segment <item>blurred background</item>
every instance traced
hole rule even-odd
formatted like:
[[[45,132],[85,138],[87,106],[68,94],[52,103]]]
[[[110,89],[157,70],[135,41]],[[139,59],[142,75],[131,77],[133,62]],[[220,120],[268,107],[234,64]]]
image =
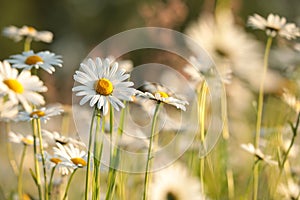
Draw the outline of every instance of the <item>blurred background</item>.
[[[46,96],[48,102],[59,102],[65,104],[71,104],[71,88],[73,84],[72,76],[75,70],[78,69],[80,63],[96,45],[113,35],[129,29],[148,26],[153,26],[164,27],[184,32],[187,26],[196,20],[201,14],[214,12],[215,0],[103,0],[54,0],[50,1],[30,0],[0,0],[0,28],[2,29],[7,26],[12,25],[19,27],[26,25],[35,27],[38,30],[48,30],[54,33],[54,39],[51,44],[39,43],[33,42],[32,47],[35,51],[45,50],[49,50],[63,56],[64,67],[60,69],[54,74],[54,78],[48,78],[49,74],[43,74],[46,84],[49,88],[49,92]],[[287,17],[288,21],[300,22],[300,6],[299,0],[273,0],[269,1],[251,0],[219,0],[219,4],[228,4],[232,9],[237,23],[244,26],[248,16],[255,13],[265,16],[269,13],[277,13],[283,16]],[[7,58],[11,55],[20,53],[23,49],[23,42],[16,43],[5,37],[0,37],[0,59],[2,60]],[[254,32],[259,39],[265,39],[263,32]]]

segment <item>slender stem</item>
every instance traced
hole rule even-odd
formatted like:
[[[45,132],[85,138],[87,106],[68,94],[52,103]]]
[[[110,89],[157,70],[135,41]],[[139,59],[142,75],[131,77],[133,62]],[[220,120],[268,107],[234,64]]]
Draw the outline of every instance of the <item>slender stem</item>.
[[[90,128],[89,135],[88,150],[87,167],[86,174],[85,191],[85,200],[88,200],[89,186],[90,169],[91,167],[91,156],[92,140],[92,136],[94,120],[96,112],[96,108],[97,110],[96,106],[95,109],[94,109],[92,118]]]
[[[29,51],[30,51],[32,39],[31,37],[26,37],[24,44],[24,52]]]
[[[63,198],[63,200],[65,200],[67,197],[69,188],[71,184],[72,179],[74,175],[78,168],[75,168],[71,175],[70,176],[70,177],[67,184]]]
[[[13,171],[16,176],[18,176],[18,169],[16,161],[14,158],[12,150],[11,143],[9,142],[7,142],[7,151],[9,162]],[[5,122],[5,130],[7,138],[7,140],[8,140],[10,129],[11,131],[10,124],[9,122]]]
[[[39,117],[38,119],[35,119],[35,121],[37,125],[37,131],[39,139],[40,155],[41,153],[42,163],[44,179],[44,192],[45,200],[48,200],[48,193],[47,176],[46,165],[44,151],[43,146],[43,142],[41,130],[41,125]]]
[[[152,153],[152,145],[155,131],[158,114],[159,109],[161,104],[161,102],[158,102],[155,109],[153,119],[152,118],[151,134],[149,140],[150,140],[149,143],[148,154],[147,158],[145,174],[144,185],[143,200],[146,200],[147,198],[148,187],[149,181],[149,172],[148,172],[151,166],[150,166],[152,158],[153,158]]]
[[[18,180],[18,191],[19,199],[23,199],[23,189],[22,185],[23,171],[23,166],[26,154],[27,147],[26,143],[23,148],[23,151],[21,157],[19,169]]]
[[[48,199],[51,199],[51,195],[53,183],[53,179],[55,170],[57,166],[56,164],[51,170],[51,172],[48,188]]]
[[[264,86],[265,78],[267,71],[268,67],[268,63],[269,55],[271,47],[272,41],[272,37],[269,37],[267,41],[266,48],[265,47],[264,61],[263,72],[261,81],[260,86],[258,101],[257,116],[256,130],[255,141],[255,148],[259,148],[260,133],[261,129],[262,117],[263,106],[264,96]],[[254,178],[253,181],[253,200],[257,200],[258,188],[259,170],[257,165],[255,165],[253,169]]]
[[[94,168],[93,187],[93,196],[96,200],[97,199],[100,197],[100,168],[101,170],[100,164],[102,153],[102,148],[103,144],[102,137],[102,132],[99,132],[99,128],[102,126],[102,122],[99,110],[97,110],[97,120],[95,133],[94,146]]]
[[[34,156],[35,172],[35,176],[36,182],[38,189],[39,199],[42,200],[42,192],[41,185],[40,174],[39,165],[37,157],[38,153],[37,148],[37,129],[36,124],[33,119],[31,122],[32,124],[33,135],[34,145],[33,144]]]
[[[262,117],[263,106],[264,94],[264,87],[265,77],[267,72],[268,66],[268,62],[270,50],[272,42],[272,37],[269,37],[267,41],[264,58],[264,62],[263,71],[262,77],[260,85],[258,101],[257,116],[256,130],[255,141],[255,148],[258,148],[259,146],[260,133],[261,129]]]

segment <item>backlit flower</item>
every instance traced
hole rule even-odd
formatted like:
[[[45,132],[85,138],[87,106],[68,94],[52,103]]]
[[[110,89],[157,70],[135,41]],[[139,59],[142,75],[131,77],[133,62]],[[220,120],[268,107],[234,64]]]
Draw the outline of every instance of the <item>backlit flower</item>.
[[[36,108],[28,112],[20,112],[18,118],[18,120],[23,121],[29,121],[33,119],[37,119],[39,118],[42,122],[46,123],[50,118],[51,117],[59,115],[63,112],[62,108],[59,106],[50,106],[48,107]]]
[[[73,169],[72,164],[67,162],[63,162],[63,160],[58,157],[51,155],[47,152],[44,152],[44,153],[46,164],[47,167],[50,168],[56,167],[56,168],[60,174],[64,176],[70,174],[68,173],[73,171]]]
[[[260,160],[262,160],[271,165],[277,165],[278,163],[270,158],[272,157],[268,155],[264,155],[261,150],[254,147],[253,144],[249,143],[247,144],[243,144],[242,143],[241,148],[245,150],[256,157]]]
[[[269,14],[267,18],[268,19],[266,19],[261,16],[257,14],[253,14],[255,15],[249,17],[248,22],[249,26],[253,27],[254,29],[258,29],[266,31],[266,34],[271,37],[274,37],[278,35],[285,38],[289,40],[294,39],[295,39],[300,36],[300,29],[293,23],[287,23],[285,17],[280,17],[279,15]]]
[[[56,71],[54,66],[62,67],[62,63],[61,56],[55,54],[48,51],[43,51],[36,53],[32,51],[26,51],[21,54],[13,55],[8,59],[6,60],[12,64],[12,67],[20,69],[30,70],[33,68],[37,68],[35,69],[41,68],[51,74]]]
[[[188,175],[188,171],[183,167],[179,165],[174,165],[155,173],[153,179],[154,177],[154,182],[150,186],[150,191],[149,195],[151,200],[168,200],[172,199],[181,200],[200,200],[205,199],[201,191],[201,186],[199,181],[195,178]]]
[[[73,144],[69,144],[64,146],[62,144],[58,143],[55,145],[58,147],[53,147],[54,153],[55,156],[62,159],[62,162],[72,163],[73,168],[81,168],[86,166],[87,164],[87,152],[78,148],[76,148]]]
[[[18,105],[8,100],[6,102],[4,97],[0,98],[0,121],[5,121],[14,120],[16,117],[18,113]]]
[[[109,59],[101,60],[100,58],[96,58],[95,61],[88,59],[87,63],[81,63],[81,67],[80,70],[75,72],[74,80],[82,85],[80,85],[73,87],[72,91],[77,92],[75,96],[84,96],[81,100],[79,104],[82,105],[89,101],[89,105],[92,107],[96,106],[99,109],[103,109],[104,116],[108,111],[109,105],[113,106],[117,111],[124,107],[122,100],[132,101],[132,96],[136,93],[136,89],[130,87],[133,86],[133,82],[124,81],[129,78],[129,74],[125,74],[125,69],[118,69],[118,63],[111,63]]]
[[[36,76],[31,75],[30,71],[23,71],[20,73],[18,73],[17,69],[11,68],[10,64],[5,60],[2,64],[0,61],[0,96],[8,96],[9,100],[16,104],[20,102],[26,110],[30,110],[31,108],[30,104],[36,105],[40,105],[45,103],[43,96],[37,92],[44,92],[48,89],[44,86],[42,81]]]
[[[141,92],[137,93],[137,96],[148,98],[155,101],[164,103],[175,106],[175,107],[184,111],[186,110],[186,109],[185,105],[188,105],[188,102],[184,100],[179,99],[176,97],[175,97],[174,93],[169,90],[165,87],[159,84],[155,83],[146,82],[142,87],[144,92]]]
[[[11,131],[10,133],[9,131],[9,140],[10,142],[19,144],[21,143],[25,145],[33,145],[34,141],[32,135],[29,135],[25,136],[19,133],[16,133]]]
[[[23,26],[22,28],[18,28],[14,26],[10,26],[3,29],[3,35],[7,37],[12,39],[17,42],[21,40],[25,37],[25,38],[27,37],[32,39],[36,41],[40,41],[48,43],[52,42],[53,36],[53,35],[51,32],[47,31],[38,31],[34,28],[30,26]]]

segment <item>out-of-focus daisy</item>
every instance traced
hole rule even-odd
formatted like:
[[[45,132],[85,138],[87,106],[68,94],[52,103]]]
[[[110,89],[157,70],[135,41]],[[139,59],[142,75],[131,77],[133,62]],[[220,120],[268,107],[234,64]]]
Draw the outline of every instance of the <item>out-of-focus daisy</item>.
[[[12,39],[17,42],[21,40],[25,37],[25,38],[27,37],[32,39],[36,41],[40,41],[48,43],[52,42],[53,36],[53,35],[51,32],[47,31],[38,31],[34,28],[30,26],[23,26],[22,28],[18,28],[15,26],[8,26],[10,27],[5,27],[2,33],[5,36]]]
[[[2,64],[0,61],[0,95],[5,96],[3,95],[7,95],[11,102],[16,103],[16,104],[20,102],[26,110],[30,110],[31,108],[30,104],[36,105],[40,105],[45,103],[43,96],[37,92],[44,92],[48,90],[39,79],[37,76],[32,76],[29,71],[22,71],[19,75],[17,69],[11,68],[10,64],[5,60]]]
[[[46,164],[47,167],[50,168],[56,167],[61,175],[66,175],[70,174],[68,173],[73,171],[72,165],[70,163],[66,162],[62,162],[62,160],[58,157],[53,156],[46,152],[44,152],[44,153]]]
[[[299,113],[300,111],[300,103],[299,99],[298,101],[296,97],[286,90],[285,90],[282,95],[282,100],[293,109],[294,109],[296,113]]]
[[[53,147],[54,153],[55,156],[62,159],[62,162],[72,163],[72,167],[75,168],[81,168],[86,166],[87,164],[87,160],[86,162],[87,156],[87,152],[78,148],[76,148],[73,144],[69,144],[64,146],[62,144],[58,143],[57,142],[57,147]]]
[[[56,145],[56,143],[59,143],[63,145],[67,145],[67,144],[71,143],[75,146],[77,147],[84,148],[86,147],[84,143],[80,141],[73,138],[64,136],[59,133],[60,132],[53,131],[51,132],[46,130],[42,130],[42,134],[45,139],[49,145]]]
[[[133,86],[133,82],[124,81],[130,77],[129,74],[125,74],[125,69],[118,69],[118,63],[111,63],[109,59],[105,59],[104,61],[97,57],[94,62],[92,59],[88,59],[87,63],[81,63],[81,67],[80,70],[75,72],[74,79],[77,82],[81,84],[81,85],[73,87],[72,91],[77,92],[75,96],[84,96],[81,100],[79,104],[82,105],[89,101],[89,105],[92,107],[97,106],[98,109],[103,109],[103,115],[107,114],[109,105],[113,106],[118,112],[120,108],[125,106],[121,100],[132,101],[132,97],[136,92],[136,90],[130,86]]]
[[[260,160],[262,160],[271,165],[277,165],[278,163],[270,158],[272,157],[268,155],[264,155],[261,151],[260,149],[255,148],[253,144],[249,143],[247,144],[241,144],[241,148],[250,153],[251,154],[252,154]]]
[[[188,102],[184,100],[179,99],[175,97],[175,94],[165,87],[159,84],[155,83],[145,82],[145,84],[143,84],[142,89],[142,90],[146,92],[138,92],[137,95],[138,96],[151,99],[152,100],[159,102],[162,102],[171,105],[175,106],[178,109],[185,111],[186,109],[185,105],[188,105]]]
[[[258,42],[246,33],[242,28],[235,24],[234,19],[231,12],[223,11],[218,13],[215,17],[209,15],[201,17],[197,22],[192,24],[186,29],[186,33],[207,51],[214,61],[218,71],[227,71],[227,69],[231,70],[235,76],[239,77],[245,81],[247,81],[251,84],[255,84],[257,82],[257,78],[262,72],[262,59],[261,54],[262,50]]]
[[[8,100],[6,102],[4,98],[0,98],[0,121],[5,121],[14,120],[16,117],[18,113],[18,105]]]
[[[289,40],[294,39],[295,39],[300,36],[300,29],[293,23],[287,23],[285,17],[280,17],[279,15],[269,14],[267,18],[268,19],[266,19],[261,16],[257,14],[253,14],[255,15],[249,17],[248,20],[248,24],[255,29],[257,29],[264,30],[268,36],[274,37],[278,35],[285,38]]]
[[[174,165],[164,169],[154,174],[154,181],[151,185],[149,194],[151,200],[167,200],[171,199],[182,200],[200,200],[204,199],[203,195],[201,192],[201,186],[199,181],[195,178],[188,175],[188,171],[180,165]]]
[[[278,186],[277,192],[282,196],[284,200],[299,200],[300,194],[300,186],[293,181],[292,179],[288,179],[287,184],[283,184],[283,183]]]
[[[28,112],[27,111],[23,112],[20,112],[18,116],[18,120],[23,121],[29,121],[33,119],[37,119],[39,118],[42,122],[46,123],[50,118],[51,117],[55,116],[60,115],[63,111],[61,107],[62,106],[51,106],[47,107],[43,107],[38,109],[36,108]]]
[[[10,131],[9,134],[9,140],[10,142],[19,144],[21,143],[25,145],[33,145],[34,141],[32,135],[27,135],[25,136],[19,133],[17,133]]]
[[[12,67],[20,69],[30,70],[33,68],[37,68],[35,69],[41,68],[51,74],[56,71],[54,66],[62,67],[62,63],[61,56],[60,56],[48,51],[43,51],[36,53],[32,51],[26,51],[21,54],[13,55],[9,57],[11,58],[6,60],[11,63]]]

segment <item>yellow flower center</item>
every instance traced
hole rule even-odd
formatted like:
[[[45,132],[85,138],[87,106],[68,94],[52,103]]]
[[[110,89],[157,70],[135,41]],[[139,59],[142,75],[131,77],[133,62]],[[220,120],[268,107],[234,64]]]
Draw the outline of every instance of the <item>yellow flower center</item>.
[[[95,85],[95,89],[98,94],[106,96],[110,95],[113,91],[113,86],[110,80],[106,79],[107,78],[102,78],[97,81]]]
[[[62,163],[62,160],[58,158],[54,157],[50,159],[50,161],[56,164],[56,165],[60,163],[61,161]]]
[[[39,63],[43,63],[43,59],[39,56],[37,55],[33,55],[26,58],[28,59],[25,60],[25,64],[29,65],[33,65]]]
[[[45,113],[43,111],[37,110],[38,111],[33,111],[30,115],[30,117],[36,117],[36,116],[40,118],[41,117],[45,116]]]
[[[27,27],[28,31],[28,32],[33,33],[37,32],[36,31],[36,29],[30,26]]]
[[[166,92],[160,91],[156,91],[155,94],[159,94],[162,98],[168,98],[169,96]]]
[[[14,79],[7,79],[3,81],[9,88],[10,89],[12,90],[16,93],[20,93],[20,94],[24,92],[24,88],[20,82],[18,80]]]
[[[33,140],[26,138],[22,138],[22,141],[24,145],[33,145]]]
[[[87,164],[85,160],[81,158],[77,157],[73,158],[70,160],[76,165],[82,167],[86,166]]]

